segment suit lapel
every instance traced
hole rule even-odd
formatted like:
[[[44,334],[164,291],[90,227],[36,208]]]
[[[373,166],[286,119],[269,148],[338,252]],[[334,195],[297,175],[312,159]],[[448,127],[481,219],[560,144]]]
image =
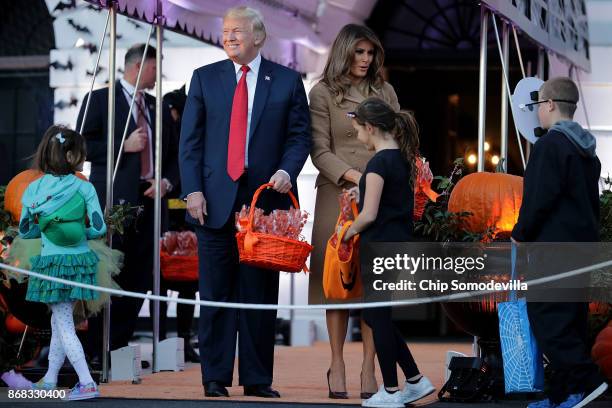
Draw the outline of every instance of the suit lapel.
[[[272,75],[273,66],[266,59],[262,58],[258,75],[251,117],[249,141],[252,137],[264,110],[269,93],[271,84],[274,79]]]
[[[129,108],[129,105],[125,93],[124,89],[119,80],[118,82],[117,80],[115,92],[116,105],[116,124],[118,122],[121,133],[115,136],[118,137],[120,142],[122,137]],[[126,139],[128,137],[130,132],[136,128],[136,123],[132,115],[130,119],[130,123],[128,127],[128,134],[126,135]]]
[[[236,86],[237,85],[236,74],[233,63],[229,58],[226,62],[218,72],[223,89],[223,95],[225,99],[225,105],[227,108],[223,110],[231,113],[231,109]]]

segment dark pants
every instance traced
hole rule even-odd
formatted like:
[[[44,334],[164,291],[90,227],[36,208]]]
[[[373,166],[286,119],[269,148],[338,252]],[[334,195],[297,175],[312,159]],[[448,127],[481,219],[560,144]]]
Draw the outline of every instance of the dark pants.
[[[603,383],[604,379],[599,373],[597,367],[590,358],[590,354],[586,344],[588,309],[588,303],[558,303],[548,302],[544,303],[528,302],[527,307],[530,323],[537,341],[543,353],[549,359],[552,370],[552,375],[549,386],[548,397],[552,402],[559,403],[567,399],[568,395],[583,392],[589,392]]]
[[[401,334],[395,325],[392,320],[392,311],[391,307],[385,307],[381,308],[371,308],[362,310],[362,316],[367,325],[372,329],[374,342],[378,360],[381,370],[385,387],[390,388],[398,386],[397,369],[396,364],[400,364],[399,365],[407,379],[418,375],[419,371],[412,355]]]
[[[125,255],[123,271],[114,279],[123,290],[145,293],[152,288],[153,276],[152,278],[153,263],[154,201],[141,195],[151,184],[143,182],[140,187],[140,197],[138,205],[142,206],[143,210],[132,225],[127,228],[123,236],[113,236],[113,247],[122,251]],[[126,346],[133,335],[139,312],[143,303],[143,299],[128,297],[111,296],[110,342],[110,350]],[[89,319],[87,346],[87,352],[91,357],[101,356],[102,350],[103,312]]]
[[[213,307],[201,307],[199,322],[199,342],[203,383],[213,381],[218,382],[227,387],[232,385],[237,332],[239,348],[239,385],[268,385],[272,383],[275,336],[276,311],[241,310]],[[239,264],[238,250],[236,245],[234,212],[239,210],[243,204],[250,204],[254,191],[250,191],[246,183],[247,176],[243,176],[240,180],[238,192],[232,214],[227,222],[222,228],[216,229],[198,226],[195,229],[198,240],[200,259],[199,257],[199,293],[202,300],[249,303],[274,304],[278,303],[278,292],[279,272],[255,268]]]

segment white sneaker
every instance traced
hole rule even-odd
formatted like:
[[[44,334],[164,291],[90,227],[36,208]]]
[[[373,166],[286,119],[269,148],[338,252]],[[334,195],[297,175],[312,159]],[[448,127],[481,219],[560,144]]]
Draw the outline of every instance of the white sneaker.
[[[427,377],[423,376],[416,384],[411,384],[406,381],[404,389],[400,392],[402,399],[402,403],[407,404],[413,402],[433,393],[435,390],[435,388]]]
[[[381,385],[378,392],[368,399],[362,401],[362,407],[370,407],[393,408],[404,408],[404,405],[400,390],[392,394],[387,392],[384,386],[385,385]]]

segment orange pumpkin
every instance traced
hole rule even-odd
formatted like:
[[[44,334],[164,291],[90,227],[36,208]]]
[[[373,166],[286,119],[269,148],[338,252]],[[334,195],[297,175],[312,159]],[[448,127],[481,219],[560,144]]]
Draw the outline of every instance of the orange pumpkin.
[[[22,206],[21,201],[23,194],[31,182],[33,182],[44,175],[41,171],[33,169],[28,169],[16,175],[9,183],[6,188],[5,195],[5,210],[9,212],[15,222],[19,222],[21,215]],[[82,173],[78,172],[74,174],[80,178],[87,181],[87,178]]]
[[[489,227],[493,227],[496,235],[503,232],[510,232],[518,220],[518,215],[522,200],[523,182],[522,177],[501,173],[480,172],[465,176],[458,182],[451,193],[448,204],[449,212],[472,212],[471,216],[467,217],[465,228],[472,233],[485,233]]]
[[[591,355],[595,363],[599,366],[602,373],[607,379],[612,379],[612,322],[609,322],[607,326],[596,337],[594,345],[591,351]]]
[[[595,315],[593,316],[603,315],[607,315],[609,312],[610,306],[608,303],[598,302],[592,302],[590,303],[589,304],[589,315]]]
[[[8,332],[15,334],[19,334],[24,332],[26,327],[27,326],[13,315],[12,314],[8,314],[5,320],[5,325],[6,327]]]

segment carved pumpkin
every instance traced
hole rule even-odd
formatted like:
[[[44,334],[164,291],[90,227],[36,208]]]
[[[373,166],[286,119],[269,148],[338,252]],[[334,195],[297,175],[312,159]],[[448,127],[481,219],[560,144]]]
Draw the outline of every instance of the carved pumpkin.
[[[15,222],[19,222],[22,207],[21,200],[23,194],[31,182],[32,182],[43,176],[44,173],[38,170],[28,169],[16,175],[9,183],[6,188],[5,195],[5,209],[11,214],[12,218]],[[74,175],[86,181],[88,180],[82,173],[78,172]]]
[[[523,181],[522,177],[501,173],[480,172],[465,176],[458,182],[451,193],[448,204],[449,212],[472,212],[471,216],[466,218],[465,228],[472,233],[485,233],[489,227],[494,228],[494,234],[511,232],[518,219],[519,211],[522,201]]]
[[[9,333],[18,334],[23,333],[26,327],[27,326],[13,315],[12,314],[8,314],[5,320],[5,325]]]
[[[602,373],[607,379],[612,379],[612,322],[609,322],[607,326],[599,333],[595,340],[595,342],[591,352],[592,357],[595,363],[599,366]]]

